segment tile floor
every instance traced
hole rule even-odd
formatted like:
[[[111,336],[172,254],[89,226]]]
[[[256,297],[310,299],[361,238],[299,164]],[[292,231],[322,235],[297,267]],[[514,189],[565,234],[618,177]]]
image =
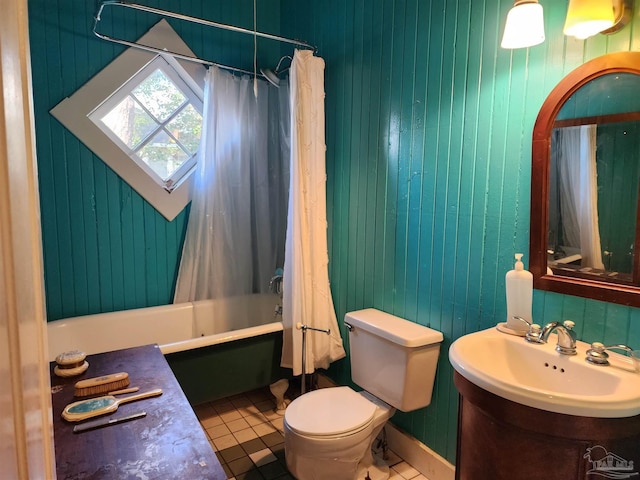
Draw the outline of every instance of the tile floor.
[[[286,480],[295,478],[287,471],[284,455],[283,417],[274,412],[275,401],[267,388],[195,406],[195,411],[229,479],[240,480]],[[389,452],[390,480],[429,480],[392,452]]]

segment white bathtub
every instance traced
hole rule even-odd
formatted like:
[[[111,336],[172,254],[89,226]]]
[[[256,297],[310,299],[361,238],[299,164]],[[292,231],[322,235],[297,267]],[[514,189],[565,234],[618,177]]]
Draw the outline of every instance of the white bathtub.
[[[208,300],[76,317],[49,322],[47,326],[49,355],[52,362],[59,353],[71,350],[80,350],[92,354],[155,343],[159,345],[191,402],[195,404],[263,386],[287,375],[285,370],[279,368],[279,359],[282,346],[282,319],[274,313],[279,298],[271,294],[257,294],[217,300]]]

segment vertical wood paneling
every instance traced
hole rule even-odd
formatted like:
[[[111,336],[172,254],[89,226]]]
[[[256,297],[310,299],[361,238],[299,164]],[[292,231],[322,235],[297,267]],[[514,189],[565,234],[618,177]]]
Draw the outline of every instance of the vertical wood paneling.
[[[395,226],[395,219],[393,214],[395,201],[395,195],[393,191],[393,183],[389,183],[389,149],[391,145],[392,137],[391,99],[392,81],[395,76],[392,63],[394,44],[390,35],[394,12],[394,2],[381,1],[377,8],[380,24],[373,33],[379,37],[380,95],[376,102],[379,106],[378,121],[373,130],[375,152],[374,157],[377,164],[377,176],[374,188],[377,193],[377,197],[375,201],[375,211],[376,227],[373,242],[374,267],[373,304],[376,308],[383,309],[388,302],[387,294],[393,287],[393,280],[388,278],[388,272],[393,265],[393,245]],[[371,75],[376,75],[374,70]]]
[[[464,330],[469,331],[479,328],[482,312],[480,304],[480,291],[478,287],[482,282],[482,250],[478,251],[478,246],[482,245],[484,225],[484,206],[485,164],[480,147],[482,131],[480,124],[487,120],[481,107],[481,85],[483,74],[482,42],[477,40],[477,32],[482,32],[487,2],[472,2],[470,6],[470,19],[467,43],[467,68],[466,85],[463,89],[464,95],[464,128],[462,136],[461,199],[461,208],[460,217],[466,219],[469,231],[465,246],[461,243],[459,250],[465,252],[456,264],[457,274],[461,280],[466,278],[465,290],[460,292],[459,302],[465,302],[467,315],[464,324]]]
[[[392,420],[448,459],[454,462],[457,398],[446,350],[457,337],[505,321],[504,275],[513,265],[515,251],[528,252],[531,131],[540,106],[557,81],[581,63],[608,52],[638,48],[638,20],[615,36],[598,36],[582,42],[562,36],[566,4],[545,3],[546,43],[529,49],[509,51],[498,48],[505,18],[512,0],[465,0],[429,2],[414,0],[338,1],[314,2],[302,10],[294,0],[282,0],[282,27],[294,36],[316,32],[320,55],[326,59],[327,115],[328,203],[331,239],[330,276],[339,319],[348,310],[372,306],[442,330],[445,337],[431,406],[418,412],[398,413]],[[575,321],[582,340],[640,345],[640,310],[535,290],[534,317],[538,323],[569,318]],[[330,372],[341,383],[350,382],[347,361],[332,365]]]
[[[169,223],[50,115],[49,110],[80,87],[122,51],[123,47],[96,39],[91,33],[95,3],[82,1],[29,1],[29,16],[40,193],[48,320],[72,316],[171,303],[187,220],[186,210]],[[206,28],[172,19],[170,23],[199,56],[244,68],[253,68],[253,38],[247,35]],[[253,28],[252,0],[236,2],[217,2],[154,0],[147,5]],[[104,17],[100,30],[133,41],[148,30],[160,17],[121,8],[113,8]],[[258,27],[264,31],[279,33],[280,0],[259,0]],[[266,40],[258,43],[259,66],[275,67],[280,55],[280,43]]]
[[[422,202],[422,186],[424,182],[424,176],[422,172],[424,145],[424,132],[425,128],[424,115],[426,107],[426,82],[427,72],[425,68],[416,68],[424,62],[424,56],[418,47],[424,42],[418,38],[428,36],[428,23],[430,16],[430,6],[417,2],[408,8],[406,16],[408,22],[414,25],[407,35],[407,42],[416,44],[411,50],[411,63],[416,73],[412,84],[411,101],[411,127],[408,131],[406,144],[409,152],[407,215],[407,249],[406,262],[407,268],[405,278],[407,287],[404,297],[404,315],[413,318],[417,318],[417,303],[419,286],[418,279],[419,268],[421,257],[418,246],[421,240],[420,236],[410,232],[420,232],[422,221],[420,213]]]
[[[352,192],[349,187],[350,179],[350,162],[339,163],[336,168],[338,177],[343,181],[338,190],[340,197],[337,203],[340,210],[340,215],[338,223],[341,231],[349,233],[350,218],[357,213],[349,211],[357,206],[348,199]],[[353,112],[353,108],[338,108],[336,112],[337,118],[336,126],[340,129],[335,131],[336,137],[335,147],[337,154],[342,157],[351,158],[349,141]],[[344,20],[344,24],[340,24],[341,32],[344,37],[342,54],[344,59],[353,57],[353,42],[352,38],[353,24],[353,3],[345,2],[343,6],[336,11]],[[339,66],[339,71],[334,71],[340,83],[333,89],[342,105],[350,105],[352,101],[353,81],[350,62],[346,62]],[[345,311],[349,309],[347,293],[352,289],[352,279],[355,269],[351,267],[343,271],[341,276],[342,288],[337,291],[342,293],[342,304]],[[346,263],[350,259],[354,259],[353,243],[343,243],[339,249],[341,262]]]
[[[376,262],[370,260],[376,256],[376,251],[383,252],[378,237],[383,217],[379,214],[383,212],[384,208],[377,208],[377,201],[381,198],[378,194],[380,187],[379,180],[384,178],[378,159],[379,126],[380,120],[380,91],[384,76],[374,73],[381,71],[382,67],[381,53],[382,49],[382,38],[381,31],[383,23],[383,1],[379,0],[366,3],[369,11],[366,36],[371,40],[365,43],[368,47],[368,61],[365,75],[369,84],[367,107],[363,125],[366,131],[367,182],[372,188],[365,187],[367,192],[366,203],[366,225],[365,238],[374,239],[372,244],[373,248],[366,250],[365,265],[365,282],[363,298],[363,304],[373,305],[375,301],[376,281],[375,276]]]
[[[362,89],[365,79],[363,75],[363,51],[364,47],[363,24],[363,4],[362,0],[357,0],[351,5],[347,4],[347,18],[351,18],[351,52],[352,64],[350,68],[350,75],[346,76],[352,81],[347,93],[346,104],[351,104],[349,122],[345,122],[346,127],[344,143],[349,156],[352,160],[349,166],[349,175],[351,182],[349,208],[349,227],[348,234],[350,238],[359,238],[363,217],[361,210],[364,206],[361,196],[364,191],[361,172],[366,168],[366,159],[361,152],[360,147],[363,102]],[[354,242],[346,259],[348,266],[348,290],[351,302],[355,303],[362,300],[361,285],[363,277],[361,271],[363,251]],[[356,133],[350,135],[346,132]]]
[[[392,71],[392,77],[397,80],[396,87],[392,89],[392,96],[397,113],[396,148],[393,154],[397,188],[396,193],[396,214],[397,228],[395,236],[394,293],[390,311],[400,316],[405,316],[405,299],[408,249],[406,247],[408,239],[407,233],[411,157],[410,153],[412,121],[411,116],[412,112],[414,77],[403,73],[415,69],[415,28],[405,28],[415,17],[416,2],[411,0],[396,0],[394,11],[394,56],[397,61],[396,66]]]
[[[339,133],[343,130],[342,116],[337,113],[338,107],[344,100],[344,89],[337,88],[333,85],[325,85],[326,96],[336,98],[336,102],[326,103],[326,118],[333,118],[333,123],[327,122],[326,127],[327,159],[327,173],[329,177],[345,179],[344,171],[338,169],[345,164],[338,165],[328,153],[332,151],[334,156],[338,151]],[[332,278],[334,287],[332,292],[334,303],[339,308],[345,308],[346,289],[344,287],[344,277],[337,275]],[[339,262],[344,258],[347,245],[346,242],[338,243],[332,241],[334,237],[330,234],[327,240],[330,258],[334,258]],[[347,216],[345,210],[341,208],[327,209],[327,216],[330,233],[338,225],[342,225],[343,219]],[[344,50],[346,44],[343,39],[344,31],[344,15],[338,11],[338,18],[334,24],[335,39],[339,38],[343,41],[335,41],[335,48]],[[342,188],[334,182],[327,185],[327,198],[329,203],[336,205],[342,205],[347,203],[333,197],[345,192],[346,188]],[[332,67],[326,65],[325,75],[329,74],[327,70]],[[344,180],[346,184],[349,180]]]

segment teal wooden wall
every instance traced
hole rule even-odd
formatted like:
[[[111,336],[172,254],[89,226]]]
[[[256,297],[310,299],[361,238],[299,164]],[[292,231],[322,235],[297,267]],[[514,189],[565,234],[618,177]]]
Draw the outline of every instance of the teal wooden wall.
[[[555,84],[566,74],[587,60],[609,52],[638,49],[640,42],[638,15],[621,33],[579,41],[565,38],[561,32],[568,1],[543,1],[547,42],[529,49],[510,51],[499,48],[505,17],[514,2],[493,0],[327,0],[315,2],[282,1],[282,24],[287,34],[304,37],[317,44],[326,64],[328,203],[330,234],[330,276],[338,316],[362,307],[374,307],[441,330],[445,337],[431,406],[409,414],[397,413],[393,421],[450,461],[455,461],[457,397],[447,356],[448,346],[459,336],[505,321],[504,275],[513,265],[513,253],[522,251],[528,257],[531,150],[531,134],[538,110]],[[538,323],[573,318],[583,340],[640,345],[640,310],[535,290],[534,317]],[[348,361],[333,366],[329,373],[341,383],[349,383]]]
[[[74,92],[125,49],[121,46],[96,39],[91,32],[95,2],[80,0],[29,0],[29,18],[38,165],[42,222],[46,296],[48,320],[80,315],[171,303],[188,215],[188,207],[170,223],[49,114],[49,110]],[[225,64],[251,69],[253,64],[253,37],[169,19],[170,24],[198,56]],[[143,3],[150,6],[253,29],[253,2],[249,0],[207,2],[175,0],[155,0]],[[105,10],[99,31],[116,37],[134,41],[158,21],[160,17],[123,8],[110,8]],[[258,29],[267,32],[279,32],[279,0],[260,0],[258,11]],[[262,39],[259,43],[259,65],[274,68],[279,58],[280,43]]]

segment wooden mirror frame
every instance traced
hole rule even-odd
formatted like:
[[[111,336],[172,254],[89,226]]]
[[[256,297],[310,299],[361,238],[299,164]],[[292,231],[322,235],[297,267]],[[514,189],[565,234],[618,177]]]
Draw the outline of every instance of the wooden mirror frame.
[[[612,73],[629,73],[640,75],[640,52],[619,52],[605,55],[592,60],[577,68],[562,79],[549,95],[541,107],[533,129],[532,150],[530,240],[529,267],[534,279],[534,288],[554,292],[631,306],[640,307],[640,286],[634,286],[589,279],[547,274],[547,244],[549,212],[549,175],[551,155],[551,135],[555,119],[565,102],[580,88],[593,79]],[[634,269],[640,267],[640,252],[634,252]],[[640,226],[640,210],[635,216]]]

